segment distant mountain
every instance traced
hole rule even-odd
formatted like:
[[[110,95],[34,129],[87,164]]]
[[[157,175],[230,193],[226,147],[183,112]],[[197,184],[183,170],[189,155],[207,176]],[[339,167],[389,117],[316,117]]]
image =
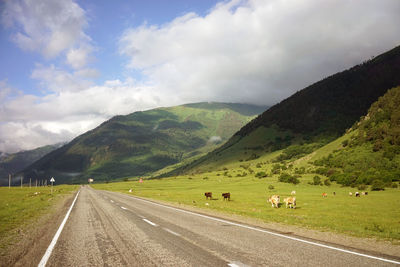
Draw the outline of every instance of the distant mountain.
[[[14,174],[22,170],[45,155],[58,148],[63,144],[56,144],[54,145],[50,145],[38,148],[31,150],[23,151],[16,153],[9,154],[5,153],[0,153],[0,185],[8,185],[8,174]]]
[[[53,176],[59,181],[65,183],[81,182],[91,177],[97,180],[107,181],[118,178],[148,174],[169,165],[177,163],[190,157],[210,151],[229,139],[233,134],[257,115],[264,111],[265,107],[242,104],[218,103],[198,103],[166,108],[160,108],[141,112],[137,112],[124,116],[117,116],[105,122],[96,128],[76,138],[69,143],[47,155],[24,170],[22,174],[26,177],[38,177],[47,178]]]
[[[226,143],[214,151],[192,163],[178,169],[166,175],[172,175],[180,173],[202,171],[218,167],[225,163],[236,160],[248,160],[256,158],[262,154],[284,148],[295,143],[317,143],[316,147],[321,146],[340,136],[362,116],[366,114],[369,108],[378,98],[386,93],[388,89],[400,85],[400,46],[362,64],[324,79],[308,87],[303,89],[269,109],[242,128]]]

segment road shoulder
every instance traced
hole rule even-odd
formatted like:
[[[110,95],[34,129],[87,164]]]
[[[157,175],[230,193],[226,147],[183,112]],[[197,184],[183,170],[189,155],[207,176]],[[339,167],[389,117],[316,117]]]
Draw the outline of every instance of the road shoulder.
[[[5,249],[2,256],[0,258],[1,266],[37,266],[46,250],[73,200],[75,194],[69,194],[71,195],[66,195],[58,200],[56,204],[46,213],[22,228],[18,230],[18,241],[14,243]]]

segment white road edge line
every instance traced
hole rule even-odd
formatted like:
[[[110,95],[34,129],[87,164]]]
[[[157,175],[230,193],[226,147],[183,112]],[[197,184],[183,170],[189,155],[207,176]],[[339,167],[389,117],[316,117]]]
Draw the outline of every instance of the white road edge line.
[[[121,209],[128,210],[128,209],[122,206],[121,205]]]
[[[143,221],[144,221],[153,226],[157,226],[158,225],[154,223],[144,218],[143,217]]]
[[[164,230],[176,236],[181,236],[181,235],[167,228],[163,228]]]
[[[233,267],[240,267],[240,266],[234,263],[229,263],[228,266]]]
[[[321,247],[338,251],[359,256],[373,259],[391,263],[398,264],[400,265],[400,261],[391,260],[387,259],[366,254],[356,252],[348,250],[335,247],[322,244],[315,242],[304,240],[299,238],[293,237],[261,229],[254,227],[232,222],[222,219],[216,218],[209,216],[200,214],[193,212],[180,209],[164,205],[132,196],[129,197],[145,202],[155,205],[167,208],[185,213],[194,215],[212,220],[244,228],[261,232],[280,237],[300,242]]]
[[[80,192],[80,190],[79,190],[72,203],[67,213],[66,213],[65,217],[55,235],[52,240],[50,244],[37,267],[43,267],[46,265],[49,258],[52,252],[61,233],[73,208],[76,201]]]

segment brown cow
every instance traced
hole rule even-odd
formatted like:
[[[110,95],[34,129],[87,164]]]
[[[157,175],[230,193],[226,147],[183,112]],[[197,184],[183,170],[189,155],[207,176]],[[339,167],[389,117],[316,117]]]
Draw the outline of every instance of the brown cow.
[[[222,193],[222,195],[224,198],[224,200],[228,199],[230,202],[230,193],[229,192],[227,193]]]
[[[322,197],[327,197],[327,193],[323,192],[325,193],[322,193]]]
[[[207,200],[208,198],[212,199],[212,192],[205,192],[204,194]]]

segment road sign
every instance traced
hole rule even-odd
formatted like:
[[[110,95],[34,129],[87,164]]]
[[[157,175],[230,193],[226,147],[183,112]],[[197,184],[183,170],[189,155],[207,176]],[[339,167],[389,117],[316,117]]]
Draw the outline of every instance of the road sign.
[[[92,183],[94,181],[93,178],[89,178],[88,181],[90,183]]]
[[[54,177],[53,176],[50,180],[51,184],[51,195],[53,192],[53,184],[55,181]],[[47,180],[46,179],[46,181],[47,181]]]

